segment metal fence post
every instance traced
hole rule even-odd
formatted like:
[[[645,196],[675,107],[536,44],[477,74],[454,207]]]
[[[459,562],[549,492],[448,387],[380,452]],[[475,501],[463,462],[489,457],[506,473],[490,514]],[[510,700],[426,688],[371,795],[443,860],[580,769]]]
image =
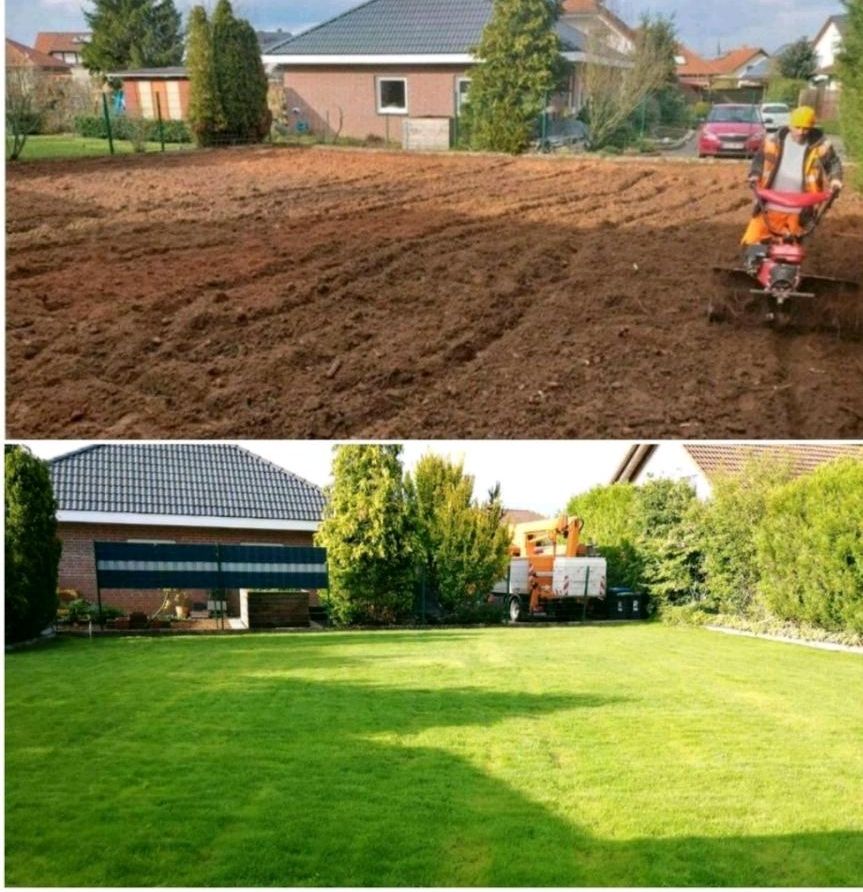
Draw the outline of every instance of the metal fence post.
[[[107,93],[103,91],[102,96],[104,118],[106,123],[110,154],[113,155],[115,154],[110,118],[107,99]]]
[[[160,135],[161,151],[165,153],[165,143],[163,122],[161,110],[160,96],[158,92],[155,93],[157,112],[159,133]]]

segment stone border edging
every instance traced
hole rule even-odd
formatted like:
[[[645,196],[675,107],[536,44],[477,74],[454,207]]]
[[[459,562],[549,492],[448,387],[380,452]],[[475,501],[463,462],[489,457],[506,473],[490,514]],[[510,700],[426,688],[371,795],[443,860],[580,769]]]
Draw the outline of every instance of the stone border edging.
[[[815,641],[754,632],[713,625],[704,625],[703,628],[716,632],[732,635],[755,638],[782,643],[794,644],[818,649],[853,653],[863,656],[863,646],[848,645],[825,641]]]

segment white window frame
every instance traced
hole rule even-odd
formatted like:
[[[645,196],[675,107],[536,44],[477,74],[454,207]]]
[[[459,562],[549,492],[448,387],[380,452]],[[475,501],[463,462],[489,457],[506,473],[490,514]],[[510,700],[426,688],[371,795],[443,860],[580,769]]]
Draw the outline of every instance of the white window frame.
[[[408,85],[406,77],[377,76],[375,80],[376,101],[377,113],[384,115],[407,115],[409,107]],[[384,108],[382,105],[382,94],[381,87],[384,82],[392,82],[399,81],[404,84],[404,108]]]
[[[470,84],[473,80],[467,76],[460,76],[456,78],[456,103],[457,101],[456,114],[461,115],[463,103],[469,93],[462,94],[461,87],[463,83]]]

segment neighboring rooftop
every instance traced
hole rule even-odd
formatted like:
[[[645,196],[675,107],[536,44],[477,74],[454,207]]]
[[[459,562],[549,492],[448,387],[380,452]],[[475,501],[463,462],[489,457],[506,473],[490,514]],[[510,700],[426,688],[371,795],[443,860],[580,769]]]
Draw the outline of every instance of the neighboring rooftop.
[[[6,65],[11,66],[31,66],[35,68],[50,69],[59,73],[72,71],[69,65],[53,56],[44,53],[6,37]]]
[[[593,16],[604,20],[607,25],[631,40],[635,40],[636,31],[612,11],[606,7],[604,0],[563,0],[562,7],[562,15],[567,16],[579,17],[586,16]]]
[[[479,43],[484,27],[491,17],[493,0],[367,0],[359,5],[303,33],[270,47],[268,53],[274,55],[321,55],[356,56],[379,55],[436,55],[467,54]],[[556,28],[565,52],[584,51],[586,47],[585,34],[559,21]]]
[[[506,509],[502,519],[503,523],[513,526],[517,524],[538,521],[543,519],[545,515],[539,513],[528,509]]]
[[[754,64],[761,58],[769,56],[762,48],[744,46],[727,52],[720,57],[710,61],[721,74],[735,74],[750,63]]]
[[[39,32],[36,36],[35,47],[38,51],[48,54],[59,52],[71,52],[80,53],[85,45],[89,42],[92,36],[91,32]]]
[[[766,456],[791,462],[792,473],[796,476],[811,472],[820,465],[844,457],[851,457],[863,461],[863,445],[853,444],[821,444],[805,443],[751,444],[726,443],[716,444],[687,443],[683,447],[695,463],[708,478],[720,473],[732,473],[741,471],[749,460]],[[657,444],[637,444],[630,448],[613,476],[613,482],[630,482],[636,479],[657,447]]]
[[[319,487],[238,446],[223,444],[167,444],[112,444],[92,446],[51,460],[49,466],[55,497],[60,511],[287,520],[320,521],[324,503],[323,492]]]
[[[829,16],[812,42],[813,45],[818,43],[831,25],[835,25],[841,36],[845,37],[849,22],[849,15],[847,14]]]
[[[274,31],[255,31],[261,53],[267,53],[275,46],[292,37],[292,33],[280,28]]]

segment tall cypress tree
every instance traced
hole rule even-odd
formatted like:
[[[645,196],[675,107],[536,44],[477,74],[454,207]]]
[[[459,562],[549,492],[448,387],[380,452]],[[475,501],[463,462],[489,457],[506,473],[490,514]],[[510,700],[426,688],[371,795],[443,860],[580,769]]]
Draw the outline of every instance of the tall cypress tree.
[[[5,451],[5,631],[6,641],[20,641],[36,636],[52,622],[56,615],[58,567],[62,547],[56,533],[55,502],[47,466],[22,446],[8,446]]]
[[[83,14],[92,32],[91,40],[83,49],[83,62],[90,70],[103,72],[144,67],[157,67],[181,64],[183,55],[182,19],[172,0],[93,0],[93,10]]]
[[[553,27],[560,12],[558,0],[495,0],[491,19],[485,28],[480,43],[472,52],[481,60],[472,71],[469,98],[465,112],[472,148],[515,153],[523,151],[529,143],[537,119],[546,105],[549,94],[559,86],[564,70],[560,41]]]
[[[211,28],[203,6],[195,6],[190,13],[187,32],[186,55],[186,65],[190,84],[188,118],[189,125],[198,145],[205,146],[213,144],[217,134],[224,130],[225,123],[218,96],[213,55]]]

